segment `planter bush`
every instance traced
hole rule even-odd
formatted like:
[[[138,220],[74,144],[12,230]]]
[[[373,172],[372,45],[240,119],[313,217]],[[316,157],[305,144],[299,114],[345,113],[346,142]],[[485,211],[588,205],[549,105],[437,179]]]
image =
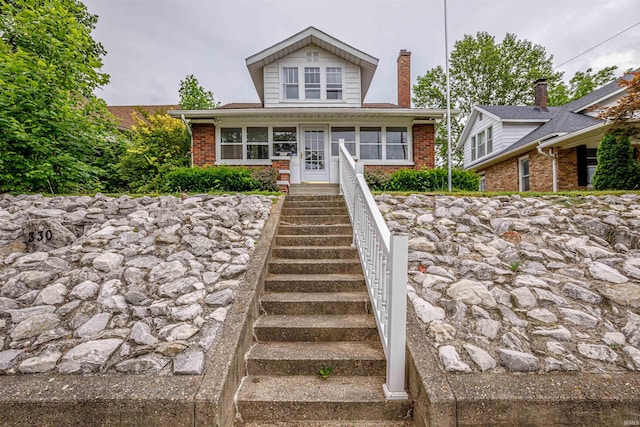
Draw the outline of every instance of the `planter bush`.
[[[201,192],[222,191],[238,192],[255,191],[277,191],[275,170],[271,168],[264,168],[252,170],[244,167],[218,166],[216,167],[185,167],[175,169],[167,173],[164,177],[165,188],[169,191]]]

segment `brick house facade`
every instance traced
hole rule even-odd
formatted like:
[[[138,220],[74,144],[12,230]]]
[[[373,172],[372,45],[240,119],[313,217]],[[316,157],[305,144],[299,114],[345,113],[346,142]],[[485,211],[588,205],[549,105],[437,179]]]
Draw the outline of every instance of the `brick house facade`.
[[[338,142],[342,139],[352,155],[368,169],[396,170],[402,168],[433,168],[435,163],[434,128],[445,116],[442,110],[411,108],[411,81],[410,66],[411,52],[401,49],[397,61],[397,103],[364,103],[378,60],[310,26],[305,30],[246,59],[248,69],[260,99],[260,103],[231,103],[212,110],[173,110],[168,114],[188,122],[192,132],[192,166],[219,165],[270,166],[276,169],[279,184],[285,192],[293,182],[338,182]]]

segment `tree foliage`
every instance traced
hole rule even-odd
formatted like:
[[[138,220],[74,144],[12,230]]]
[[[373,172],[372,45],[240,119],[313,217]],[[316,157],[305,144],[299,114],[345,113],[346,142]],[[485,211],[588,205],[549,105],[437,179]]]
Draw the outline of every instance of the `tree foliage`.
[[[633,152],[628,134],[622,130],[615,131],[615,130],[604,135],[599,146],[597,153],[597,165],[593,180],[593,185],[596,190],[636,190],[640,189],[640,164],[633,159]]]
[[[181,81],[179,91],[181,108],[187,110],[197,110],[219,108],[219,103],[214,100],[213,93],[204,89],[199,83],[197,79],[192,74],[186,76],[184,80]]]
[[[119,154],[118,140],[112,136],[115,128],[103,101],[93,96],[93,91],[108,82],[108,75],[101,72],[103,47],[92,39],[91,32],[97,21],[97,16],[89,14],[85,6],[78,0],[13,0],[0,3],[0,112],[0,191],[36,192],[64,192],[102,189],[110,174],[108,166]]]
[[[141,110],[133,115],[136,123],[132,130],[131,139],[127,145],[126,151],[116,166],[119,178],[124,182],[129,190],[137,192],[159,189],[159,180],[165,173],[176,168],[189,165],[190,137],[184,124],[178,119],[173,118],[163,112],[159,111],[152,114],[151,115]]]
[[[456,42],[450,56],[450,92],[452,109],[460,110],[460,116],[452,118],[452,145],[457,142],[467,118],[475,105],[527,105],[533,102],[533,82],[540,78],[547,78],[550,85],[555,85],[561,80],[562,74],[553,70],[552,57],[547,55],[545,48],[508,33],[502,41],[497,43],[494,37],[485,32],[478,32],[475,36],[465,35],[463,39]],[[436,66],[418,78],[418,83],[413,87],[414,103],[417,107],[446,108],[446,78],[444,70],[441,66]],[[436,142],[439,165],[443,163],[446,156],[446,128],[443,124],[436,133]],[[457,150],[452,155],[454,167],[461,165],[461,153]]]
[[[618,129],[622,130],[629,135],[636,135],[640,132],[638,120],[640,119],[640,68],[635,71],[628,73],[622,78],[618,80],[618,84],[626,89],[626,95],[619,100],[616,105],[604,109],[599,113],[599,118],[609,120],[612,122],[614,129]]]
[[[579,71],[569,80],[569,86],[562,80],[549,88],[548,99],[549,105],[559,106],[584,96],[592,92],[598,88],[614,80],[617,66],[609,66],[593,74],[593,68],[588,68],[585,72]]]

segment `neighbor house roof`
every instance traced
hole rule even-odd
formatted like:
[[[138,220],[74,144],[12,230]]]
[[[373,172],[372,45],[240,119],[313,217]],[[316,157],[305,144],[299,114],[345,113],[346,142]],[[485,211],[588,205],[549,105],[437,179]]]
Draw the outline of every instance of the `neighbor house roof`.
[[[142,118],[140,111],[151,114],[158,112],[166,113],[169,110],[175,110],[180,109],[180,105],[130,105],[128,106],[107,106],[108,110],[116,117],[117,124],[119,129],[130,130],[136,123],[133,117],[133,112],[137,113],[138,117]]]
[[[363,52],[317,29],[313,27],[309,27],[304,30],[278,43],[247,58],[246,63],[260,99],[264,103],[264,86],[263,67],[281,59],[295,51],[310,45],[314,45],[360,67],[361,71],[361,98],[364,99],[369,87],[378,64],[378,59]]]

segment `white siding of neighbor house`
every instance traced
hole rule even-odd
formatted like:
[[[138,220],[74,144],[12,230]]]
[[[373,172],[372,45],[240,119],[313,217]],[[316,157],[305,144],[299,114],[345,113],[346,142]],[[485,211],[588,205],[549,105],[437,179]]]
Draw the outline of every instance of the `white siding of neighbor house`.
[[[463,160],[465,168],[472,163],[471,158],[471,138],[490,126],[493,126],[493,149],[492,153],[495,153],[501,150],[499,143],[502,137],[502,127],[501,123],[483,112],[483,118],[479,121],[477,116],[468,137],[464,143],[464,155]],[[477,163],[478,159],[472,162]]]
[[[543,122],[538,123],[503,123],[503,136],[502,145],[503,149],[516,142],[543,124]]]
[[[263,71],[264,79],[264,99],[265,107],[321,107],[325,106],[344,107],[361,107],[361,86],[360,67],[344,60],[326,51],[314,46],[308,46],[290,54],[279,61],[265,66]],[[325,81],[326,77],[326,67],[342,67],[342,83],[343,87],[342,100],[304,100],[304,68],[308,66],[319,66],[321,70],[321,98],[326,97]],[[282,93],[281,74],[282,67],[295,67],[299,67],[298,75],[300,100],[285,100]],[[307,52],[318,52],[318,62],[307,62]]]
[[[602,108],[606,108],[611,107],[617,104],[622,97],[626,95],[626,92],[622,92],[615,95],[596,104],[596,105],[588,107],[588,108],[579,112],[581,113],[596,118],[600,113]]]

